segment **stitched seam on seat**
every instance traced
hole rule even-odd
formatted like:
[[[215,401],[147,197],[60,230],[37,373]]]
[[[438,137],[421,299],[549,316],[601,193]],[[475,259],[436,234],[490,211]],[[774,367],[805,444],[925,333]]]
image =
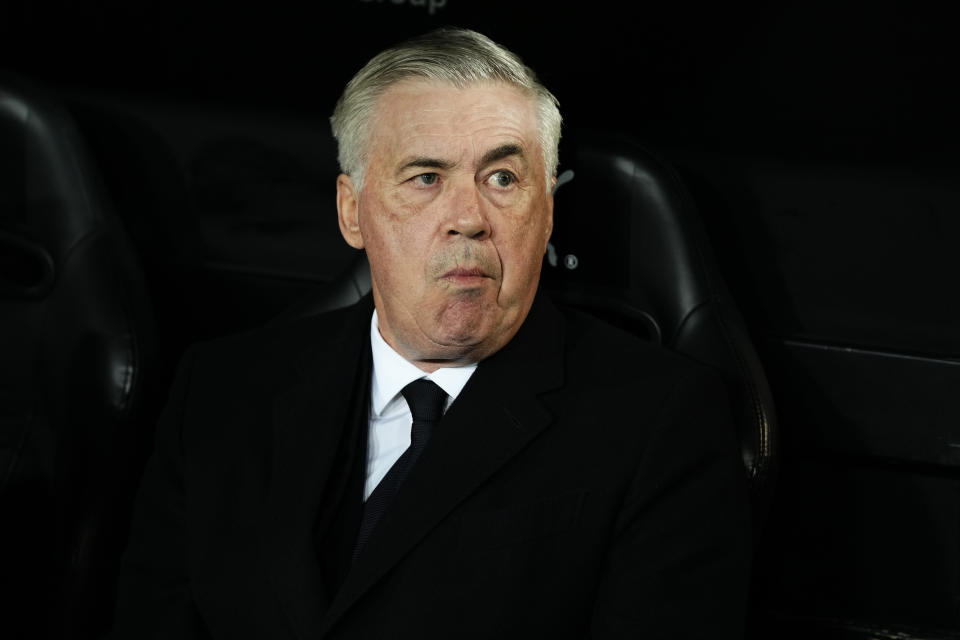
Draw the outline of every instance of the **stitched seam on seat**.
[[[718,309],[717,318],[723,336],[734,356],[734,360],[738,370],[748,389],[755,418],[760,423],[759,440],[758,444],[760,452],[760,457],[755,463],[751,475],[753,480],[767,474],[769,464],[764,464],[771,456],[769,437],[770,423],[764,410],[759,391],[755,384],[743,357],[733,340],[726,322],[724,320],[722,312]]]
[[[128,365],[124,367],[123,378],[121,382],[121,397],[118,408],[120,413],[126,415],[132,410],[133,390],[136,376],[135,372],[140,364],[140,354],[137,348],[138,341],[134,335],[134,325],[130,305],[125,301],[129,294],[122,280],[117,274],[117,269],[111,269],[112,283],[121,293],[121,299],[118,303],[125,323],[130,330],[131,339],[129,345],[124,347],[124,351],[128,356]],[[96,241],[100,238],[108,235],[111,230],[106,224],[101,223],[80,237],[65,253],[61,264],[64,268],[57,270],[57,277],[66,271],[66,266],[84,246]],[[111,258],[110,263],[117,262]]]
[[[742,355],[736,346],[728,326],[719,307],[722,300],[720,289],[707,266],[707,260],[701,243],[694,242],[694,248],[701,271],[704,275],[711,298],[718,306],[716,319],[727,347],[732,354],[738,375],[744,382],[750,396],[753,419],[760,424],[758,444],[759,457],[754,462],[750,471],[750,476],[752,480],[767,474],[769,465],[765,463],[771,455],[769,434],[770,422],[764,410],[760,395]],[[689,196],[681,189],[676,188],[682,183],[678,175],[672,167],[666,164],[665,168],[671,178],[671,188],[679,200],[685,214],[680,218],[687,237],[697,238],[695,234],[690,234],[690,226],[686,217],[696,214]],[[676,334],[695,312],[708,302],[705,300],[693,308],[684,318]]]
[[[719,308],[716,314],[716,320],[720,328],[720,332],[733,358],[737,373],[747,390],[749,396],[753,419],[760,424],[758,443],[758,458],[751,467],[749,475],[751,480],[758,479],[762,476],[767,474],[769,465],[764,463],[770,456],[769,428],[770,424],[763,406],[758,388],[755,384],[743,357],[735,342]],[[688,321],[693,314],[706,305],[705,301],[698,305],[687,314],[682,322],[681,327]],[[714,293],[714,301],[719,307],[720,299],[718,295]]]

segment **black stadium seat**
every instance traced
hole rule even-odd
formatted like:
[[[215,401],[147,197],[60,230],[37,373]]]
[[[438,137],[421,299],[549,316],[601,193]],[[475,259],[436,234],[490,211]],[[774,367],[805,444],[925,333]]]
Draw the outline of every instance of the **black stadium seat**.
[[[561,152],[561,170],[573,172],[568,183],[560,185],[555,197],[555,220],[552,247],[544,267],[543,284],[556,299],[581,308],[719,370],[726,381],[755,508],[755,521],[759,528],[770,502],[777,455],[777,424],[770,390],[761,364],[741,316],[723,280],[697,209],[677,173],[648,149],[624,137],[597,132],[576,132],[567,139]]]
[[[153,319],[138,262],[119,222],[111,210],[84,143],[67,113],[37,88],[11,78],[0,78],[0,491],[0,586],[4,615],[0,622],[0,637],[94,638],[109,623],[112,588],[144,437],[150,433],[138,412],[153,348]]]

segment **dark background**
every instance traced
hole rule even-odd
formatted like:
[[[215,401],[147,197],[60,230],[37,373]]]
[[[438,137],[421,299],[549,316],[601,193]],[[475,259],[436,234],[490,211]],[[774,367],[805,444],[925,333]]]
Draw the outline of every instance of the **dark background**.
[[[343,1],[305,7],[284,1],[252,4],[5,2],[0,5],[0,68],[51,88],[69,106],[96,155],[113,201],[138,246],[151,288],[168,370],[190,340],[255,326],[338,273],[353,255],[339,237],[334,216],[335,151],[326,120],[344,83],[374,52],[407,36],[446,24],[477,28],[519,53],[559,98],[568,130],[600,127],[624,133],[657,150],[676,166],[695,196],[725,275],[767,367],[783,429],[783,460],[776,501],[762,542],[752,608],[762,637],[884,637],[878,629],[925,638],[960,636],[960,407],[960,297],[957,293],[960,186],[956,24],[943,6],[901,2],[659,3],[437,2]]]

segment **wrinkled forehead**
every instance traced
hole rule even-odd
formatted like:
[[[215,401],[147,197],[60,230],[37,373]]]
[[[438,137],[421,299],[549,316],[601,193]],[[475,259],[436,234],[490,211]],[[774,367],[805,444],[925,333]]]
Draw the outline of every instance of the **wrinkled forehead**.
[[[393,85],[380,97],[374,117],[370,146],[372,156],[417,153],[474,153],[482,155],[492,148],[508,144],[518,145],[531,160],[540,157],[537,114],[534,96],[519,87],[497,82],[478,82],[461,88],[439,81],[420,79],[408,79]]]

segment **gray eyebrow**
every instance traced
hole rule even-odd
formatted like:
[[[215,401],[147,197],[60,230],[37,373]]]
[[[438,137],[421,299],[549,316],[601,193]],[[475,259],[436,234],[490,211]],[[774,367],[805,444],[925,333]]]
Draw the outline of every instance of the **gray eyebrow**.
[[[406,162],[399,168],[398,172],[402,172],[410,168],[430,168],[446,170],[453,168],[454,163],[448,161],[427,157],[416,157]]]
[[[410,168],[428,168],[446,170],[452,169],[456,164],[450,161],[423,156],[417,156],[403,163],[398,169],[398,173],[402,172]],[[511,156],[524,156],[523,149],[519,145],[507,143],[499,146],[485,153],[481,159],[480,165],[485,166]]]
[[[517,155],[523,157],[523,150],[519,145],[513,144],[504,144],[485,153],[481,160],[480,165],[484,166],[511,156]]]

